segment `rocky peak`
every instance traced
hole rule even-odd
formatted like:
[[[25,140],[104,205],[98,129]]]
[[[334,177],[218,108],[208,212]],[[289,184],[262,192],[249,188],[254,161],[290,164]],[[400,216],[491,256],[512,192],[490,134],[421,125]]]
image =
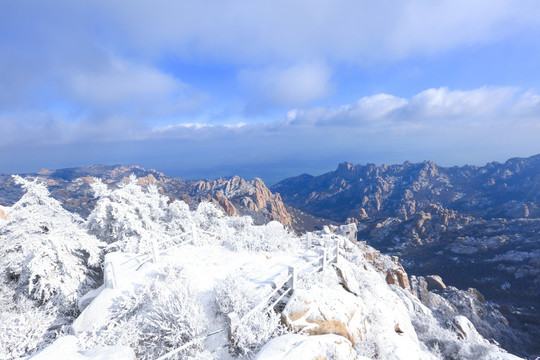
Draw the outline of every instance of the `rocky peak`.
[[[347,177],[350,176],[350,172],[354,171],[355,167],[353,164],[347,162],[339,163],[335,173],[339,176],[343,177]]]
[[[291,216],[285,207],[280,195],[272,193],[262,180],[258,178],[248,181],[238,176],[230,178],[221,178],[214,180],[199,180],[194,182],[190,190],[188,188],[189,196],[196,199],[209,199],[224,211],[227,215],[252,215],[256,224],[261,224],[273,220],[277,221],[292,229],[292,221]]]

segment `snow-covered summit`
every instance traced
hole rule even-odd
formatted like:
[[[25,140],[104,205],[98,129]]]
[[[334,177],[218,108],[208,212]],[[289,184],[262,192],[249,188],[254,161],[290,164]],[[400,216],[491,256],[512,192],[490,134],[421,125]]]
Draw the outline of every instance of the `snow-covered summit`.
[[[96,180],[94,190],[98,198],[96,207],[86,223],[82,223],[52,200],[36,201],[41,206],[49,206],[49,218],[71,219],[71,225],[64,223],[62,234],[83,232],[101,250],[102,284],[96,284],[93,290],[76,293],[76,302],[72,305],[43,299],[38,304],[18,279],[11,277],[7,266],[2,266],[3,281],[2,304],[16,299],[15,305],[0,307],[2,323],[11,329],[0,335],[0,359],[33,355],[33,359],[107,359],[112,352],[118,358],[163,359],[232,359],[242,357],[262,360],[269,359],[517,359],[480,335],[486,329],[478,328],[454,306],[442,307],[447,301],[442,295],[417,295],[428,288],[410,286],[407,275],[397,259],[383,255],[366,244],[353,242],[355,225],[332,228],[298,237],[276,222],[256,227],[250,217],[227,217],[210,203],[203,203],[194,211],[180,201],[170,202],[151,186],[145,191],[133,181],[112,191]],[[12,251],[9,244],[15,232],[14,219],[20,219],[19,239],[32,224],[24,214],[30,212],[24,198],[7,211],[10,221],[0,222],[0,251]],[[54,260],[58,265],[88,259],[80,251],[64,251]],[[53,253],[66,240],[58,232],[41,245]],[[39,323],[28,321],[26,314],[40,315]],[[29,256],[38,250],[21,248],[20,252]],[[63,319],[62,326],[55,326],[59,318]],[[18,344],[5,336],[19,339]]]

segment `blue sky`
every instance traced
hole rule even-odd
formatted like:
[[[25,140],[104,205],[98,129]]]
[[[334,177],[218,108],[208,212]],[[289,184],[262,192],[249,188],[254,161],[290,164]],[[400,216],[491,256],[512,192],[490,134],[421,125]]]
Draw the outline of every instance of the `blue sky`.
[[[388,164],[429,159],[444,165],[478,164],[540,153],[540,4],[536,1],[319,1],[158,1],[114,1],[3,1],[0,13],[0,172],[22,172],[95,164],[136,164],[186,178],[229,176],[236,174],[249,178],[258,176],[270,183],[305,172],[317,174],[334,169],[339,162]]]

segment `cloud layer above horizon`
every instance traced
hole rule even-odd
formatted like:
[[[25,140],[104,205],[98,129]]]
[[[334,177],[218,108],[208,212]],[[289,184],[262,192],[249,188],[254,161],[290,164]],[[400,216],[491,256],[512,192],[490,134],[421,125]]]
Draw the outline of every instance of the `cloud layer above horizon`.
[[[472,1],[320,1],[272,2],[208,1],[190,2],[170,0],[158,4],[141,1],[42,1],[30,3],[12,2],[4,4],[0,24],[0,172],[30,171],[42,167],[80,166],[95,163],[134,163],[188,177],[229,175],[260,176],[271,181],[306,171],[321,172],[342,161],[361,162],[394,162],[430,159],[448,164],[477,163],[540,152],[536,139],[540,134],[540,97],[538,88],[540,52],[540,4],[535,1]]]

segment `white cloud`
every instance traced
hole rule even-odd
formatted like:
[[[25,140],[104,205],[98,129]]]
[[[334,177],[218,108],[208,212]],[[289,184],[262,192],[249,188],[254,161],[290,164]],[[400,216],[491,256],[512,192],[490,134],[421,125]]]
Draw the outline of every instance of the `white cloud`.
[[[489,115],[498,109],[502,110],[512,99],[518,89],[510,87],[484,87],[468,91],[454,90],[450,90],[445,87],[436,89],[432,88],[424,91],[416,95],[410,100],[408,108],[411,117],[430,119],[445,118],[470,118],[476,116]]]
[[[104,116],[88,115],[77,122],[70,121],[60,115],[51,117],[48,113],[31,112],[0,116],[0,130],[4,134],[1,146],[20,142],[65,143],[81,141],[119,141],[153,139],[191,139],[195,141],[211,138],[225,138],[232,133],[248,135],[293,136],[297,133],[315,133],[320,131],[377,133],[397,131],[403,134],[414,133],[419,130],[438,132],[445,129],[453,131],[458,128],[465,132],[472,126],[487,129],[496,123],[499,127],[515,128],[529,124],[537,124],[540,113],[540,95],[532,92],[519,92],[516,88],[504,87],[482,87],[474,90],[451,90],[447,88],[427,89],[407,99],[387,94],[377,94],[360,99],[356,102],[335,108],[320,107],[289,110],[282,119],[270,120],[266,122],[250,123],[244,119],[214,123],[202,119],[189,121],[183,120],[171,121],[161,126],[149,126],[142,120],[116,115]]]
[[[135,102],[153,100],[157,98],[167,97],[183,88],[187,86],[178,80],[151,67],[130,63],[118,58],[113,58],[105,69],[98,69],[102,71],[84,72],[78,72],[73,75],[71,81],[75,95],[84,101],[93,104],[106,105],[130,102]]]
[[[330,82],[331,74],[331,70],[325,65],[317,63],[304,63],[281,68],[277,67],[272,67],[261,69],[244,69],[239,74],[239,80],[247,89],[249,94],[256,94],[256,100],[261,101],[269,101],[274,104],[282,106],[299,106],[328,95],[331,91],[332,87]]]
[[[57,118],[51,118],[46,114],[31,113],[16,117],[0,117],[0,150],[11,155],[0,159],[0,166],[16,168],[22,164],[38,168],[44,166],[57,167],[66,165],[49,165],[52,155],[57,159],[63,159],[73,166],[91,163],[133,163],[164,169],[183,169],[187,174],[203,168],[209,171],[206,176],[218,176],[244,169],[247,176],[261,175],[285,177],[283,173],[275,174],[275,166],[286,166],[289,175],[297,175],[306,164],[311,164],[321,171],[343,161],[391,163],[429,159],[448,165],[484,162],[538,153],[540,102],[540,95],[532,92],[521,93],[509,88],[481,88],[464,91],[442,88],[426,90],[407,99],[386,94],[377,94],[337,108],[319,108],[289,111],[283,119],[259,124],[233,123],[214,124],[203,121],[178,121],[176,125],[153,127],[121,117],[91,118],[74,123]],[[472,107],[480,109],[470,116],[462,112]]]
[[[524,116],[529,117],[531,116],[540,119],[540,95],[530,91],[524,93],[517,99],[516,103],[513,107],[513,114],[517,116]]]
[[[335,109],[320,108],[290,111],[287,115],[287,123],[295,125],[354,126],[361,126],[365,128],[377,128],[382,129],[397,126],[401,127],[405,123],[429,124],[447,120],[464,123],[474,120],[490,120],[507,117],[518,108],[531,108],[538,105],[537,100],[533,94],[523,94],[518,101],[514,98],[519,89],[511,87],[482,87],[477,89],[464,91],[460,90],[453,90],[444,87],[436,89],[428,89],[419,93],[408,99],[386,94],[378,94],[362,98],[355,103],[341,106]]]

